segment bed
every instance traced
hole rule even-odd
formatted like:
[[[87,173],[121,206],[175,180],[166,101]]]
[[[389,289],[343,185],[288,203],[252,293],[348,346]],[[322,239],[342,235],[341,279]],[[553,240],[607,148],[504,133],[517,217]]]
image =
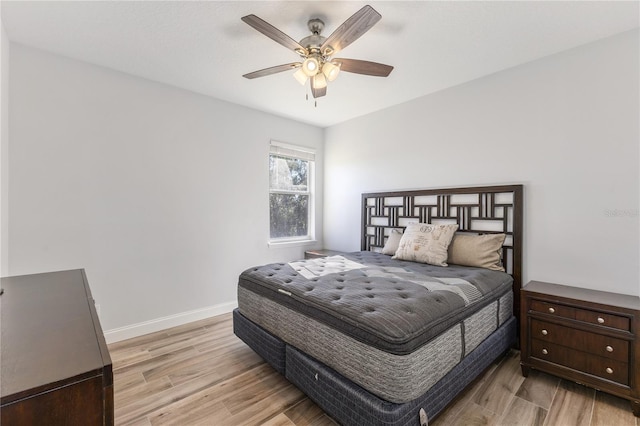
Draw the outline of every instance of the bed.
[[[426,425],[495,360],[516,343],[521,282],[523,186],[519,185],[495,186],[370,193],[362,194],[361,251],[320,258],[258,266],[242,272],[238,285],[238,308],[233,312],[234,333],[339,423],[346,425]]]

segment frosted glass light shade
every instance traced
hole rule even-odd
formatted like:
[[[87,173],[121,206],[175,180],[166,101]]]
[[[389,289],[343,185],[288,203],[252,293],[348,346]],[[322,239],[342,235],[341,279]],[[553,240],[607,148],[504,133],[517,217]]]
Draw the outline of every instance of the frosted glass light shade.
[[[340,66],[335,64],[331,62],[327,62],[323,65],[322,70],[322,72],[325,76],[328,81],[334,81],[337,77],[340,71]]]
[[[313,78],[313,84],[314,88],[319,89],[321,89],[327,87],[327,81],[325,77],[322,73],[317,73]]]
[[[306,75],[310,77],[314,76],[315,75],[319,72],[319,62],[316,58],[312,57],[308,57],[303,61],[302,68],[301,68]]]
[[[299,68],[293,75],[293,76],[300,84],[304,86],[306,83],[308,79],[308,77],[302,68]]]

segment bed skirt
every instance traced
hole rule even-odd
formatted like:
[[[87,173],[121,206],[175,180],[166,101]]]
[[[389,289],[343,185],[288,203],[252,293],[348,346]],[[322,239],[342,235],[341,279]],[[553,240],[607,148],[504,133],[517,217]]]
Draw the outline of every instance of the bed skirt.
[[[269,333],[245,317],[236,309],[233,313],[234,333],[264,359],[268,363],[302,391],[331,417],[344,425],[420,425],[420,410],[424,411],[430,420],[438,414],[469,384],[477,377],[495,360],[516,342],[516,319],[512,317],[486,339],[447,374],[424,394],[412,401],[400,404],[388,402],[372,394],[323,364]]]

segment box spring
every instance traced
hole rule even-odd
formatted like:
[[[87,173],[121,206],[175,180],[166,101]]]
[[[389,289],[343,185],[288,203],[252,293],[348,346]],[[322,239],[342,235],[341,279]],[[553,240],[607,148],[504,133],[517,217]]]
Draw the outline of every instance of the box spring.
[[[330,416],[343,425],[420,425],[420,411],[424,410],[428,418],[432,419],[497,358],[515,343],[516,335],[516,319],[512,316],[426,392],[413,400],[408,402],[398,404],[387,401],[369,392],[322,363],[272,335],[245,317],[236,309],[233,314],[234,318],[234,332],[246,343],[279,372],[285,371],[286,378],[298,387]]]

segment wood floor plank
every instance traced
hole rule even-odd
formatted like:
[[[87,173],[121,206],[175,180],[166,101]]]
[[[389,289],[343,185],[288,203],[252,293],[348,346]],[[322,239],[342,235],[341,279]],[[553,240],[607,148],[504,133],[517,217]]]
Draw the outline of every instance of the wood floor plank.
[[[228,356],[220,356],[213,358],[209,358],[209,353],[205,353],[194,357],[188,362],[183,363],[167,370],[170,379],[176,386],[189,381],[204,374],[218,376],[221,381],[225,379],[255,366],[264,362],[261,357],[247,347],[241,346],[227,352]]]
[[[591,424],[591,418],[594,402],[595,394],[595,390],[586,387],[566,380],[562,380],[548,414],[545,423],[548,426],[560,425],[573,426],[586,426]]]
[[[637,419],[630,410],[630,404],[627,400],[601,392],[597,391],[594,404],[593,415],[591,421],[591,425],[604,425],[635,426]]]
[[[171,406],[169,406],[159,414],[152,413],[150,416],[152,426],[173,425],[187,425],[208,424],[219,424],[219,419],[230,418],[230,414],[226,410],[222,402],[209,399],[199,400],[199,404],[195,410],[186,410],[181,408],[175,409]]]
[[[183,372],[195,370],[199,372],[205,373],[204,369],[197,368],[202,364],[211,365],[209,371],[213,370],[218,360],[214,357],[210,357],[206,354],[203,355],[192,347],[188,347],[187,356],[178,356],[170,358],[162,355],[155,358],[165,357],[164,361],[148,367],[143,370],[143,375],[146,381],[150,381],[163,376],[171,377],[173,374],[177,375]]]
[[[184,360],[198,354],[198,352],[192,347],[184,347],[175,351],[146,359],[140,361],[136,363],[127,365],[118,369],[114,369],[114,373],[122,374],[131,371],[139,371],[143,373],[143,375],[147,372],[157,369],[164,368],[166,365]]]
[[[160,406],[155,410],[149,413],[149,417],[153,425],[173,424],[177,425],[209,418],[209,420],[232,417],[224,405],[223,398],[231,398],[244,393],[254,387],[256,382],[260,382],[266,377],[276,374],[275,370],[263,362],[256,367],[223,381],[213,383],[189,394],[184,397]]]
[[[521,375],[519,351],[511,351],[502,361],[495,373],[490,376],[477,391],[473,398],[473,402],[479,406],[485,408],[498,415],[502,415],[510,403],[516,392],[524,381],[524,377]]]
[[[539,406],[548,411],[559,385],[560,379],[556,377],[536,370],[532,370],[522,384],[516,393],[516,396]]]
[[[166,329],[158,332],[151,333],[141,336],[109,344],[109,350],[111,355],[117,355],[117,351],[127,350],[136,347],[141,347],[149,343],[153,343],[159,341],[163,338],[167,337]]]
[[[118,423],[119,426],[152,426],[150,422],[147,417],[142,417],[129,422],[123,423]]]
[[[221,382],[219,374],[210,374],[198,377],[190,381],[152,395],[144,397],[125,406],[120,408],[116,407],[115,414],[116,422],[127,422],[150,414],[181,400]]]
[[[314,403],[306,397],[300,402],[283,413],[297,426],[308,426],[320,422],[322,417],[326,417],[325,413]],[[332,423],[334,422],[330,419],[328,419]]]
[[[459,425],[478,426],[496,426],[500,425],[499,421],[499,416],[493,412],[471,401],[464,405],[456,418],[455,424]]]
[[[167,335],[175,335],[198,328],[205,328],[213,326],[218,324],[223,323],[230,325],[232,324],[232,313],[227,313],[216,316],[207,318],[171,328],[166,330]]]
[[[503,357],[501,357],[487,368],[484,373],[468,386],[468,388],[463,392],[431,422],[429,424],[432,426],[446,426],[458,424],[458,415],[463,411],[467,404],[471,402],[479,390],[484,387],[487,380],[493,376],[498,371],[498,367],[502,361]],[[510,356],[508,353],[506,356]]]
[[[120,351],[116,356],[112,356],[112,367],[114,371],[125,367],[131,365],[136,364],[142,361],[151,359],[152,355],[147,351],[143,349],[137,348],[131,348],[131,349]]]
[[[233,426],[240,425],[261,424],[279,413],[284,411],[298,403],[306,397],[294,385],[290,383],[277,392],[270,395],[270,397],[259,401],[220,423],[221,426]]]
[[[231,314],[226,314],[109,345],[114,364],[115,422],[117,426],[206,425],[226,426],[268,425],[273,426],[337,426],[330,417],[279,374],[233,334]],[[521,376],[518,351],[512,351],[492,365],[438,417],[430,422],[430,426],[484,425],[569,426],[640,426],[639,420],[632,415],[628,401],[592,390],[533,370],[526,380]]]
[[[234,345],[241,342],[231,331],[225,330],[221,330],[223,332],[215,331],[215,335],[212,331],[211,338],[207,340],[203,340],[199,342],[194,344],[194,348],[200,352],[207,352],[215,350],[218,350],[227,346]]]
[[[152,356],[155,356],[171,352],[185,346],[193,346],[210,338],[208,330],[202,327],[186,332],[188,331],[175,335],[171,335],[154,344],[149,344],[146,348],[147,352]]]
[[[229,412],[234,415],[250,408],[257,403],[268,398],[291,384],[286,379],[282,381],[283,377],[273,369],[273,373],[255,381],[243,393],[225,396],[222,401]]]
[[[220,325],[233,327],[233,314],[230,312],[213,317],[209,318],[209,321],[203,326],[206,328],[214,328],[219,327]]]
[[[500,423],[505,425],[522,426],[541,426],[543,425],[547,415],[547,410],[531,402],[525,400],[518,397],[514,397],[510,405],[503,416],[500,420]]]
[[[287,417],[284,413],[280,413],[280,414],[274,417],[262,424],[262,426],[298,426]]]
[[[332,418],[325,414],[324,415],[320,417],[313,420],[310,424],[310,426],[338,426],[338,423],[333,420]],[[304,425],[299,425],[302,426]]]
[[[131,370],[127,372],[121,373],[114,373],[114,386],[120,389],[124,390],[135,386],[141,384],[145,383],[144,377],[140,371]]]
[[[218,425],[229,424],[260,424],[283,411],[283,407],[294,403],[304,396],[275,371],[271,368],[271,373],[262,378],[255,374],[250,374],[240,383],[233,379],[196,393],[176,403],[169,405],[161,410],[150,415],[151,423],[155,426],[171,424],[214,424]],[[259,398],[251,401],[243,401],[243,395],[255,393],[258,386]],[[233,405],[229,405],[229,400],[236,401]],[[233,412],[229,410],[230,406]]]
[[[168,377],[162,377],[158,379],[150,382],[143,381],[145,382],[135,385],[121,388],[118,384],[114,384],[114,407],[118,409],[145,397],[154,395],[160,392],[171,388],[172,384]]]

